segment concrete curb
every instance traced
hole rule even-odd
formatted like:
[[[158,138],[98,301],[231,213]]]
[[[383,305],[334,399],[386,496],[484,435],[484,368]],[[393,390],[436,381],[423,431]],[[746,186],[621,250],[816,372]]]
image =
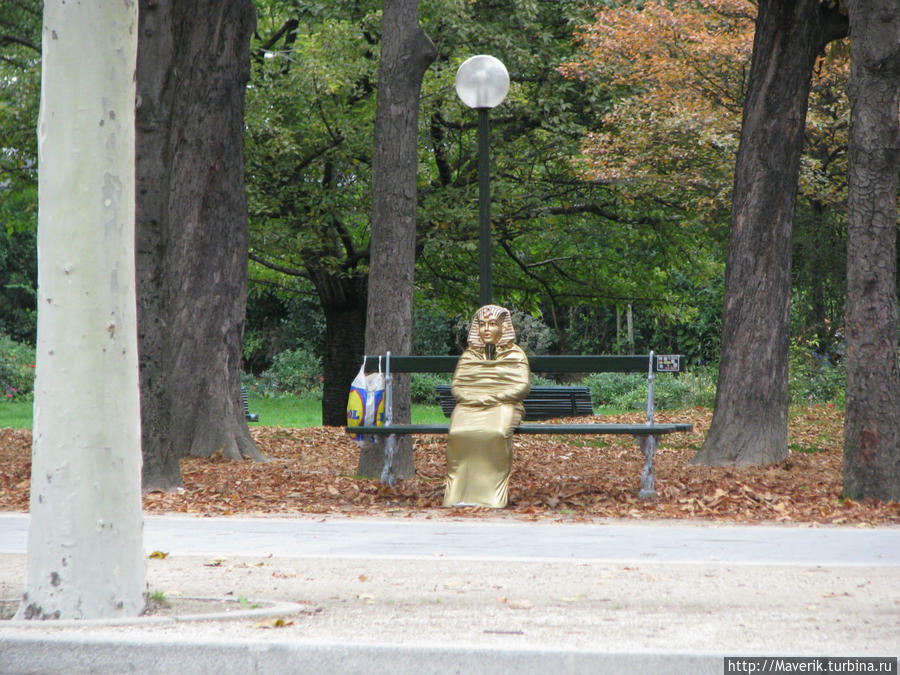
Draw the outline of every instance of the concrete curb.
[[[129,618],[55,620],[51,622],[19,620],[0,621],[0,627],[21,630],[46,630],[50,625],[54,628],[89,628],[127,626],[139,627],[151,624],[161,624],[187,622],[235,620],[269,618],[297,614],[307,609],[301,604],[284,601],[264,600],[255,600],[247,599],[246,604],[251,606],[257,604],[265,606],[247,609],[236,609],[232,611],[156,616],[152,615]],[[207,597],[179,597],[172,600],[190,600],[233,603],[237,606],[244,606],[235,598]]]
[[[724,656],[719,654],[625,653],[568,650],[480,648],[444,646],[405,646],[378,644],[295,643],[254,641],[197,643],[186,640],[143,640],[138,637],[86,637],[19,635],[0,639],[0,672],[15,675],[30,673],[182,673],[186,675],[216,673],[262,674],[302,672],[370,675],[378,673],[397,675],[421,675],[427,673],[475,673],[491,675],[597,674],[722,674]]]

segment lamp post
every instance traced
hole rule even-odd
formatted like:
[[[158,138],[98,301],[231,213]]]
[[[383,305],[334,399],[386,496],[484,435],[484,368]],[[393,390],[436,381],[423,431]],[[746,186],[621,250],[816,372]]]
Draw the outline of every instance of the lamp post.
[[[490,200],[489,146],[489,129],[488,118],[490,109],[502,103],[509,91],[509,75],[504,65],[495,57],[487,55],[478,55],[469,58],[458,69],[455,80],[456,91],[463,103],[478,111],[479,218],[479,260],[480,282],[480,305],[492,304],[491,249]]]

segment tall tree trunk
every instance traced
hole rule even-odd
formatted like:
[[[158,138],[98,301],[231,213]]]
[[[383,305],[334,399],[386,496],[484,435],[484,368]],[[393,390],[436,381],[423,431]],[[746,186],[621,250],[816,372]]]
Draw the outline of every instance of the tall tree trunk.
[[[374,149],[372,156],[372,241],[369,257],[369,295],[366,325],[366,351],[373,354],[389,351],[395,354],[409,354],[412,347],[413,271],[415,267],[416,221],[416,190],[419,116],[419,94],[425,72],[438,55],[431,40],[419,26],[419,0],[385,0],[381,28],[381,61],[378,68],[378,97],[376,103]],[[394,379],[393,396],[396,422],[410,422],[410,382],[408,374]],[[411,444],[407,436],[399,446],[394,462],[394,474],[401,479],[412,478],[415,473]],[[375,446],[367,446],[360,451],[359,474],[366,476],[381,475],[383,459]]]
[[[137,616],[144,608],[145,573],[142,535],[140,425],[134,259],[134,118],[137,9],[133,3],[68,3],[64,0],[45,0],[41,111],[38,123],[39,176],[39,220],[38,231],[39,289],[34,431],[26,587],[18,618],[69,619]]]
[[[344,426],[346,422],[346,411],[350,386],[362,363],[365,315],[366,309],[366,279],[360,276],[339,276],[322,271],[311,274],[325,315],[326,331],[326,348],[323,363],[324,380],[322,402],[322,423],[327,426]]]
[[[177,483],[172,474],[172,456],[222,454],[229,458],[264,459],[249,434],[240,397],[241,346],[246,301],[248,230],[243,170],[243,129],[244,89],[249,78],[249,38],[255,26],[255,11],[251,1],[183,3],[141,1],[141,51],[139,64],[140,122],[139,128],[138,265],[142,293],[154,293],[154,298],[142,298],[140,320],[142,381],[146,388],[144,403],[144,452],[148,459],[143,488],[168,488]]]
[[[722,325],[722,350],[714,415],[706,441],[690,463],[710,465],[752,465],[778,461],[787,457],[788,361],[791,233],[795,209],[799,166],[812,72],[816,58],[830,39],[838,36],[830,12],[819,0],[762,0],[759,4],[749,82],[736,165]]]
[[[176,80],[171,77],[175,54],[171,7],[169,3],[140,0],[139,32],[137,65],[136,154],[136,261],[138,276],[138,302],[143,464],[143,489],[169,491],[183,485],[172,423],[173,398],[168,376],[171,356],[170,280],[169,259],[167,255],[169,220],[168,142]]]
[[[844,464],[844,491],[847,496],[900,500],[900,380],[897,361],[898,325],[896,290],[896,266],[898,155],[900,138],[898,131],[898,83],[900,79],[900,14],[896,0],[848,0],[851,32],[851,72],[848,90],[851,104],[851,122],[849,164],[849,213],[847,267],[846,360],[847,372]]]

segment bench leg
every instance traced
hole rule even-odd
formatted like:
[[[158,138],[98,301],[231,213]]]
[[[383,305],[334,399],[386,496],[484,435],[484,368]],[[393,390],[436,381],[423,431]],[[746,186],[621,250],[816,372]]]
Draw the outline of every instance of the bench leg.
[[[393,466],[393,460],[396,448],[396,434],[389,434],[385,439],[380,441],[384,446],[384,464],[381,476],[381,481],[382,485],[393,486],[396,482],[396,477]]]
[[[653,435],[643,435],[636,438],[640,444],[645,460],[644,466],[641,475],[641,485],[639,493],[639,497],[643,499],[653,499],[657,497],[655,489],[655,479],[653,463],[658,442],[658,438]]]

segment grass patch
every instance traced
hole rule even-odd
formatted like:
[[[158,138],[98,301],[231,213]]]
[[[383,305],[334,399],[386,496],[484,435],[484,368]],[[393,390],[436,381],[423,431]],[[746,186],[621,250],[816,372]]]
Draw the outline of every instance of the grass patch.
[[[0,428],[4,428],[9,427],[19,429],[28,428],[32,428],[32,401],[2,401],[0,404]]]
[[[262,397],[256,398],[251,395],[249,402],[250,413],[259,414],[259,421],[250,423],[250,427],[259,426],[277,426],[289,428],[304,428],[322,426],[321,400],[313,397],[298,397],[287,395],[275,397]],[[0,428],[10,427],[18,429],[32,428],[32,401],[0,401]],[[414,404],[412,408],[412,423],[440,424],[448,422],[438,405],[424,405]]]
[[[292,428],[305,428],[318,426],[322,425],[321,400],[313,397],[297,397],[289,395],[256,398],[251,394],[248,407],[251,413],[259,415],[259,421],[250,423],[250,427],[259,426],[276,426]]]
[[[818,447],[812,446],[808,446],[797,443],[792,443],[788,445],[790,452],[795,452],[807,454],[813,454],[823,452],[823,449]]]

